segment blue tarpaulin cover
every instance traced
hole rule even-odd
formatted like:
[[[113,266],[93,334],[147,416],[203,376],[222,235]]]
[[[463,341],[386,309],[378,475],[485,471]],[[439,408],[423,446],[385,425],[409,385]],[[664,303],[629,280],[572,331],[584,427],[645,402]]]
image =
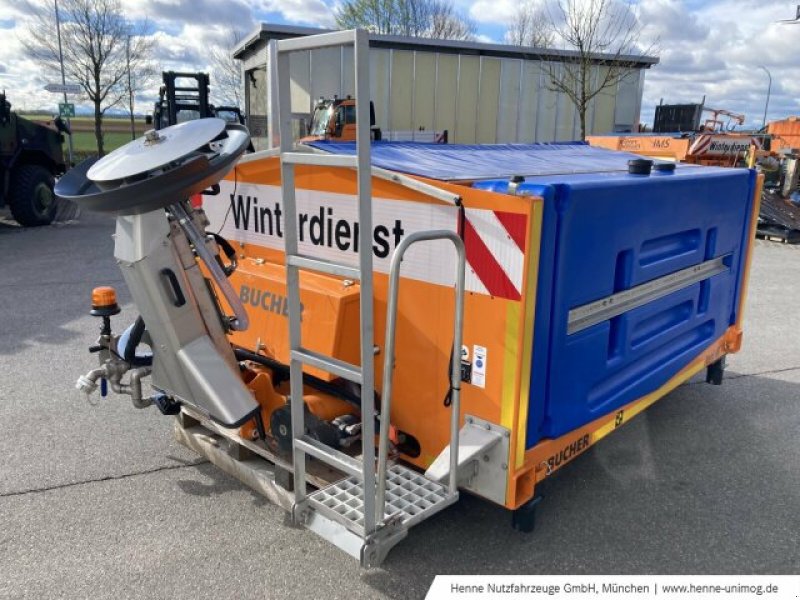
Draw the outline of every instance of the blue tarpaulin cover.
[[[441,180],[474,181],[473,187],[501,194],[508,193],[510,175],[525,176],[516,191],[541,198],[541,229],[532,227],[528,245],[519,249],[538,261],[529,390],[521,401],[528,401],[525,446],[530,449],[543,439],[556,439],[663,387],[738,322],[756,184],[756,171],[676,164],[676,171],[655,170],[649,175],[628,174],[628,161],[639,156],[579,144],[501,145],[437,145],[386,142],[372,145],[372,164],[391,170]],[[712,260],[721,260],[726,269],[706,279],[651,299],[642,305],[578,331],[570,331],[571,310]],[[355,143],[314,143],[329,152],[353,155]],[[476,244],[482,240],[477,234],[465,238],[467,260],[477,263]],[[495,263],[505,270],[507,254],[496,254]],[[477,213],[467,200],[465,224]],[[498,215],[508,206],[495,197]],[[480,318],[480,313],[468,316],[466,324]]]
[[[430,144],[415,142],[373,142],[371,151],[372,165],[385,169],[444,181],[500,178],[521,175],[525,177],[617,171],[627,171],[628,160],[642,157],[631,153],[617,152],[590,146],[584,143],[467,145],[451,144]],[[330,153],[355,155],[357,145],[353,142],[334,142],[318,141],[308,144],[313,147]]]

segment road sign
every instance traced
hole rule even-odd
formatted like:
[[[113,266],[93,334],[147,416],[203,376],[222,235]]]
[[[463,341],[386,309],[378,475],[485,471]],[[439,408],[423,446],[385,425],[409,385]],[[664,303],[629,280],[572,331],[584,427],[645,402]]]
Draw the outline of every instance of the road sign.
[[[64,84],[50,83],[45,86],[44,89],[49,92],[56,93],[74,94],[78,94],[82,92],[82,87],[78,84]]]
[[[75,117],[75,108],[73,103],[59,103],[59,116],[63,118],[71,118]]]

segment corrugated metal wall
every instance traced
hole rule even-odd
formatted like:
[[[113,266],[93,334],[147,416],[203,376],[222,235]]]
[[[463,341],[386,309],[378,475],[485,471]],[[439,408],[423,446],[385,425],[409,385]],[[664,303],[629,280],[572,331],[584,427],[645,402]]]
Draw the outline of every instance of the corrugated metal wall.
[[[562,64],[530,60],[414,50],[375,48],[370,50],[370,75],[372,99],[375,105],[376,125],[385,131],[447,130],[452,143],[544,142],[573,140],[580,137],[578,116],[574,106],[567,97],[548,88],[549,68],[560,69]],[[352,48],[336,48],[294,53],[291,58],[292,82],[292,113],[309,116],[318,97],[353,95]],[[587,114],[587,135],[619,131],[635,131],[639,115],[644,74],[638,69],[617,86],[598,95],[593,101]],[[592,75],[595,80],[601,78],[604,67],[596,66]]]

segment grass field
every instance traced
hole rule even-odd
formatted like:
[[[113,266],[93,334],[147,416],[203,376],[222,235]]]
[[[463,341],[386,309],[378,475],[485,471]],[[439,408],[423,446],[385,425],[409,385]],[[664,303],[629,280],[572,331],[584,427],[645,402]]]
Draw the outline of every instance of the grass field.
[[[95,153],[97,147],[95,137],[93,131],[74,131],[72,136],[73,140],[73,148],[76,152],[87,153]],[[104,130],[104,145],[106,152],[113,150],[132,140],[130,132],[123,132]]]
[[[77,164],[86,158],[97,154],[97,146],[94,134],[94,117],[80,116],[70,119],[73,143],[73,163]],[[104,142],[104,148],[107,153],[131,141],[130,122],[127,117],[107,117],[103,120]],[[39,122],[49,122],[53,117],[49,114],[21,113],[25,118]],[[152,126],[146,125],[144,119],[140,117],[135,120],[135,129],[137,138]],[[64,154],[66,159],[68,147],[65,137]]]
[[[94,119],[89,117],[78,117],[71,120],[73,147],[76,157],[75,162],[96,154],[97,148],[94,132]],[[109,152],[131,141],[130,122],[127,118],[107,118],[103,120],[104,142],[105,151]],[[137,119],[135,123],[136,137],[142,136],[150,126],[146,125],[143,119]],[[66,153],[67,145],[65,141],[64,148]]]

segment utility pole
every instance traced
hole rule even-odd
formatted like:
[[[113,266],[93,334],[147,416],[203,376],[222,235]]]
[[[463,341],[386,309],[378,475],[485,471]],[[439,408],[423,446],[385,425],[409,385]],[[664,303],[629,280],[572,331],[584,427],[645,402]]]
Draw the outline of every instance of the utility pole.
[[[54,0],[55,11],[60,64],[62,81],[62,85],[66,86],[61,36],[60,31],[60,19],[58,5],[58,0]],[[71,125],[69,117],[66,117],[66,123],[69,131],[68,140],[68,152],[69,166],[73,166],[73,143],[71,131]],[[65,105],[68,102],[66,90],[63,95]]]
[[[130,116],[130,122],[131,140],[136,140],[134,113],[134,94],[132,84],[132,77],[130,61],[130,45],[131,37],[129,33],[126,37],[126,50],[127,72]]]
[[[762,128],[765,129],[767,125],[767,115],[770,97],[771,89],[771,74],[769,70],[764,66],[759,66],[760,69],[764,70],[767,74],[769,79],[768,82],[768,87],[766,99],[764,112],[763,123]]]

